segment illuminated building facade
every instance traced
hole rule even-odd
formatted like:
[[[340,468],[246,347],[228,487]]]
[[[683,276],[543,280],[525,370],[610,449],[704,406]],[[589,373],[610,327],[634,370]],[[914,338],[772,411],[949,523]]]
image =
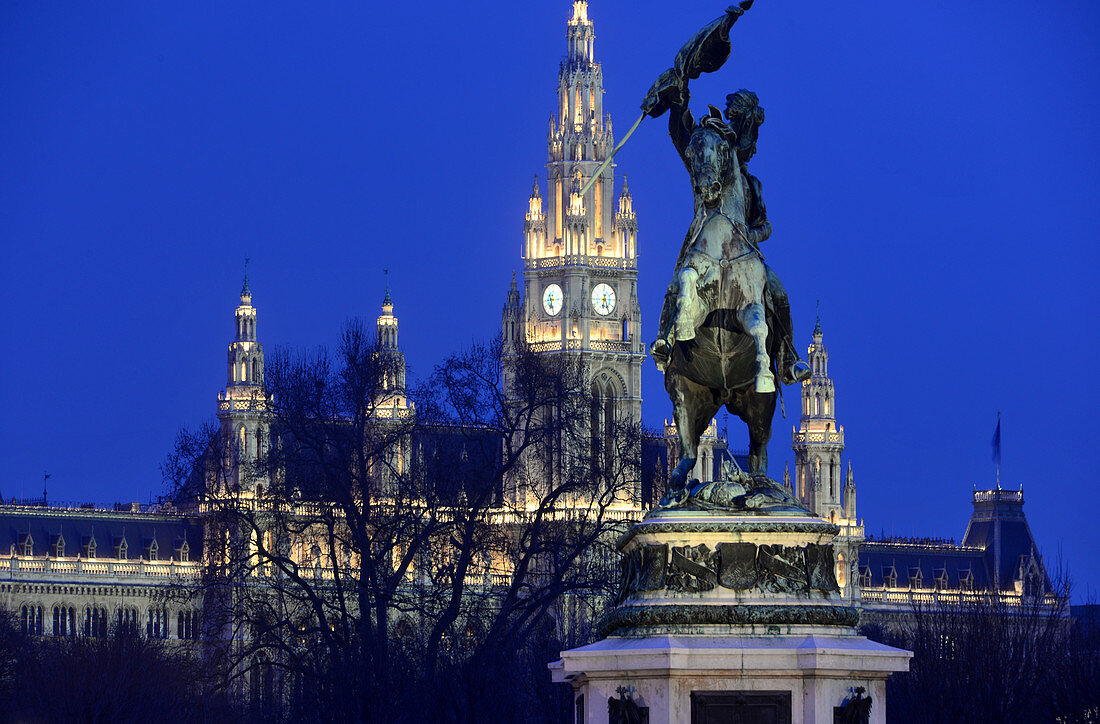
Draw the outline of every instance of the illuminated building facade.
[[[1010,609],[1040,599],[1053,607],[1055,596],[1060,595],[1053,587],[1024,514],[1022,490],[1007,490],[999,488],[973,491],[973,511],[961,542],[929,537],[893,537],[866,541],[861,545],[858,571],[865,622],[879,622],[895,618],[912,610],[914,606],[966,606],[994,593]]]
[[[0,506],[0,543],[8,554],[0,558],[0,608],[14,617],[16,626],[30,635],[81,636],[101,637],[120,627],[154,638],[197,639],[200,613],[197,605],[164,602],[159,595],[166,585],[200,579],[202,571],[203,527],[201,520],[166,506],[121,505],[102,510],[89,505],[66,507],[14,503]]]

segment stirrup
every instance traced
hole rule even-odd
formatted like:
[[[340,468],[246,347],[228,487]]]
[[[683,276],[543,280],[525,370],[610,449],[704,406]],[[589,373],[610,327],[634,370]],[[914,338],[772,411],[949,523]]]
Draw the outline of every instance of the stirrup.
[[[812,371],[802,360],[796,360],[786,367],[783,377],[786,384],[793,384],[805,381],[812,376]]]

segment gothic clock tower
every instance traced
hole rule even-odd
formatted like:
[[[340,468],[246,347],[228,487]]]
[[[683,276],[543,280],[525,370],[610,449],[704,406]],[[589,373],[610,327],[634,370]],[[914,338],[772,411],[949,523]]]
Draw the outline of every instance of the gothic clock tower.
[[[506,349],[525,340],[536,353],[577,355],[584,361],[596,397],[607,399],[618,416],[640,422],[640,372],[644,356],[637,291],[637,224],[625,178],[616,204],[614,166],[610,164],[583,197],[579,192],[614,147],[611,119],[603,113],[602,67],[594,61],[594,31],[586,0],[576,0],[567,27],[568,53],[560,63],[557,112],[550,116],[545,201],[536,176],[526,215],[522,253],[525,268],[521,293],[514,279],[503,314],[503,336]]]

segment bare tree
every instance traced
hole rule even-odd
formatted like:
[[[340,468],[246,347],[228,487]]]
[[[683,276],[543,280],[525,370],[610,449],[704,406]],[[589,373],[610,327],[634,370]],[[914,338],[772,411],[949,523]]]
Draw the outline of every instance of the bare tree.
[[[869,637],[914,651],[908,672],[893,675],[888,682],[888,717],[891,722],[944,722],[977,721],[1007,724],[1046,721],[1072,721],[1064,716],[1078,704],[1066,702],[1066,669],[1075,633],[1068,615],[1068,587],[1060,585],[1042,595],[1006,596],[987,593],[960,594],[960,599],[945,603],[916,605],[893,626],[865,628]]]
[[[400,359],[374,345],[358,323],[346,327],[338,351],[305,355],[279,351],[268,360],[263,392],[254,402],[271,429],[270,445],[249,460],[233,453],[234,442],[216,428],[182,436],[164,471],[184,495],[201,483],[201,507],[208,520],[207,573],[200,590],[182,589],[174,595],[202,596],[210,666],[223,672],[227,685],[268,710],[289,716],[309,710],[313,719],[389,721],[508,721],[530,714],[528,698],[549,695],[530,686],[532,666],[549,685],[544,666],[563,642],[562,630],[585,630],[611,592],[616,558],[611,544],[636,503],[640,433],[635,426],[604,421],[599,437],[592,436],[596,405],[580,362],[518,349],[506,357],[500,344],[478,345],[439,364],[425,385],[414,392],[393,387]]]

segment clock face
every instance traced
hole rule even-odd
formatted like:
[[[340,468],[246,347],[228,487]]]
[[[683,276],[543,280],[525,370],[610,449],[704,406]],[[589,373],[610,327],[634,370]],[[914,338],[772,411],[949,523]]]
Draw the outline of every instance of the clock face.
[[[615,309],[616,298],[614,290],[607,283],[600,283],[594,287],[592,294],[592,304],[597,313],[604,316],[608,315]]]
[[[563,296],[561,288],[556,284],[552,283],[545,288],[543,298],[543,303],[545,311],[552,316],[557,314],[561,309],[563,301]]]

